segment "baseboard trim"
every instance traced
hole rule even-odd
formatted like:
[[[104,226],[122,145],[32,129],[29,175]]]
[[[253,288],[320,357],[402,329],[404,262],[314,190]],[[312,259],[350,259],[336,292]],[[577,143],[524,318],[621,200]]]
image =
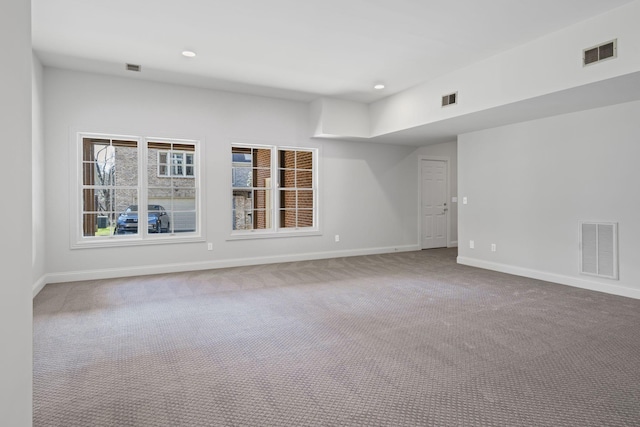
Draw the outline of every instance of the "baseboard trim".
[[[608,283],[604,283],[568,276],[504,264],[471,258],[458,256],[457,263],[465,265],[490,270],[556,283],[610,294],[632,298],[636,299],[640,299],[640,289],[635,289],[624,286]]]
[[[35,298],[40,291],[44,288],[47,282],[47,276],[43,274],[32,286],[32,297]]]
[[[106,279],[146,275],[182,272],[266,264],[346,257],[415,251],[421,250],[418,245],[406,245],[404,246],[384,247],[337,251],[282,255],[265,257],[242,258],[223,260],[215,260],[202,262],[169,264],[95,270],[74,271],[61,273],[48,273],[42,283],[56,283]]]
[[[448,248],[458,247],[458,241],[451,241],[448,246]]]

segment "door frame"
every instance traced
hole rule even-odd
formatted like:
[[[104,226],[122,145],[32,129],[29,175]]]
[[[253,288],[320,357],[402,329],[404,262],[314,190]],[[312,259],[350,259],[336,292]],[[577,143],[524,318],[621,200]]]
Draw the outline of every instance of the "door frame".
[[[440,156],[420,155],[418,158],[418,195],[417,199],[418,221],[418,246],[422,249],[422,164],[423,160],[444,161],[446,165],[447,171],[446,177],[447,181],[446,185],[447,203],[448,208],[445,214],[446,230],[446,247],[448,248],[452,247],[451,239],[450,220],[451,204],[452,206],[450,188],[451,178],[450,157],[444,156]]]

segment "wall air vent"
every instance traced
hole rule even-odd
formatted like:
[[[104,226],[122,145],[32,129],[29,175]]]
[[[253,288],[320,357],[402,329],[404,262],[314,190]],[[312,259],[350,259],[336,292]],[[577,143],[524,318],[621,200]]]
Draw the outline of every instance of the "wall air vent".
[[[141,71],[141,66],[139,65],[126,63],[126,70],[130,71],[139,72]]]
[[[581,240],[580,244],[581,254],[581,273],[583,274],[596,276],[613,279],[618,279],[617,227],[617,223],[580,222],[580,232]]]
[[[592,47],[583,50],[583,64],[584,66],[600,62],[604,60],[616,58],[617,56],[617,39]]]
[[[442,107],[458,103],[457,102],[457,92],[451,94],[449,94],[442,97]]]

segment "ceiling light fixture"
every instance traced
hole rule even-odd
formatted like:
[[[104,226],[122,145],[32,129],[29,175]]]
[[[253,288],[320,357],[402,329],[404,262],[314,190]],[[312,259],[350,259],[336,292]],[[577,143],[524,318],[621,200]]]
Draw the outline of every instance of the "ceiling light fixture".
[[[384,84],[378,83],[379,84],[375,84],[373,88],[377,90],[381,90],[385,88],[385,85]]]
[[[196,53],[193,51],[188,50],[184,50],[183,52],[182,50],[182,55],[186,57],[191,58],[196,56]]]

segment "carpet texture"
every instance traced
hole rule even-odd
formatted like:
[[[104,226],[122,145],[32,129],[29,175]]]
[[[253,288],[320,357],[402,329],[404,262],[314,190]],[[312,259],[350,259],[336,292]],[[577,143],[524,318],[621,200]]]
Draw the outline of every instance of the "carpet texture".
[[[456,249],[435,250],[107,280],[47,285],[34,300],[34,426],[618,426],[640,426],[640,301],[455,264]]]

